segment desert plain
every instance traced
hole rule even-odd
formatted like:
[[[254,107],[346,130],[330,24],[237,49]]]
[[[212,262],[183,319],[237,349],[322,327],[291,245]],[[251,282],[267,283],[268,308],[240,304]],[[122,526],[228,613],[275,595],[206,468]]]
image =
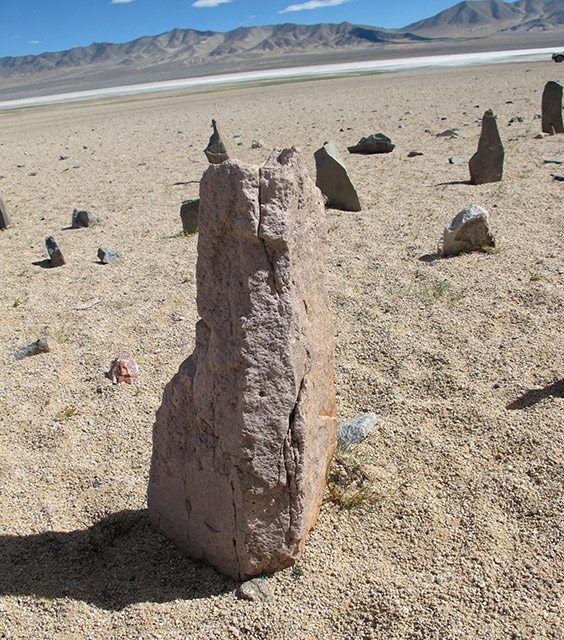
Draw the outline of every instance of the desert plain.
[[[564,172],[543,160],[564,155],[564,135],[537,137],[544,83],[561,78],[562,67],[547,62],[382,74],[207,89],[0,112],[0,190],[13,222],[0,236],[0,639],[203,639],[558,640],[564,635],[564,185],[550,174]],[[238,583],[184,556],[150,527],[145,506],[153,426],[164,387],[194,347],[197,236],[183,236],[179,213],[182,200],[197,197],[212,117],[219,122],[235,157],[250,163],[264,163],[272,148],[300,147],[315,178],[314,151],[330,138],[337,144],[364,207],[360,213],[327,210],[326,284],[335,327],[335,379],[340,421],[371,410],[379,416],[376,427],[354,453],[370,497],[349,508],[327,499],[297,566],[264,578],[272,597],[267,602],[238,599]],[[464,206],[475,203],[489,211],[496,248],[446,259],[439,254],[443,228]],[[488,107],[495,112],[506,154],[502,182],[470,186],[467,162],[449,165],[450,155],[469,159],[477,148],[481,116]],[[122,350],[132,352],[141,370],[134,385],[113,385],[104,375]],[[373,156],[349,155],[345,149],[366,135],[382,131],[397,145],[392,153]],[[69,229],[73,208],[89,209],[104,221],[88,229]],[[53,234],[67,265],[48,269],[44,239]],[[44,335],[51,351],[16,361],[15,352]],[[100,245],[119,250],[123,256],[108,266],[97,262]],[[455,138],[433,135],[457,127]]]

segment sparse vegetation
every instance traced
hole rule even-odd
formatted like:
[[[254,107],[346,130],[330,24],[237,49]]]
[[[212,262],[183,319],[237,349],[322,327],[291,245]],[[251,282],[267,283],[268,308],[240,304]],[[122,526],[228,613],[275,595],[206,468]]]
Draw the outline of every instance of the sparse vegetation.
[[[428,304],[432,304],[440,299],[444,299],[450,304],[454,304],[460,301],[465,296],[465,291],[456,289],[448,280],[442,280],[429,286],[422,287],[419,292],[420,295]]]
[[[356,447],[348,446],[339,446],[331,462],[327,480],[327,500],[336,504],[343,509],[351,509],[364,507],[376,504],[382,499],[375,486],[373,477],[368,467],[367,462]]]
[[[74,405],[69,405],[57,413],[56,418],[57,421],[61,422],[73,416],[77,411],[77,407]]]

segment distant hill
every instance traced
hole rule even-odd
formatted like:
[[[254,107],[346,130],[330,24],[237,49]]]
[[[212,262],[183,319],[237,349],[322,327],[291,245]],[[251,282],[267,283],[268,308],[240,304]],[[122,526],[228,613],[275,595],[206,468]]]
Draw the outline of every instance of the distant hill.
[[[152,67],[157,68],[164,64],[171,68],[186,67],[235,58],[249,59],[300,52],[373,47],[375,44],[421,42],[425,40],[424,36],[366,26],[358,26],[345,22],[340,24],[324,24],[308,25],[286,24],[257,27],[241,27],[225,33],[187,29],[177,29],[155,36],[146,36],[123,44],[97,43],[60,52],[50,52],[34,55],[0,58],[0,77],[6,78],[15,75],[31,75],[48,71],[58,71],[89,67],[100,67],[127,70]]]
[[[407,25],[403,30],[431,38],[442,37],[482,37],[510,31],[515,32],[547,31],[564,29],[564,0],[520,0],[510,3],[499,0],[466,0],[430,18]]]

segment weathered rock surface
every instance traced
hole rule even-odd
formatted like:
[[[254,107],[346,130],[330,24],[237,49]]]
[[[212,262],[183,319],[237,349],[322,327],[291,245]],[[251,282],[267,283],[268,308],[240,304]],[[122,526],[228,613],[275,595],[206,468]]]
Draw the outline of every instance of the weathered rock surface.
[[[50,236],[45,239],[46,248],[48,252],[51,264],[52,267],[56,267],[61,266],[65,264],[65,260],[58,245],[53,237]]]
[[[74,209],[72,214],[71,227],[74,228],[86,228],[92,226],[97,223],[102,222],[102,218],[98,217],[88,210],[82,210]]]
[[[131,353],[123,352],[111,363],[110,369],[106,376],[115,384],[122,382],[129,384],[133,384],[138,376],[138,366]]]
[[[395,148],[395,145],[391,143],[391,139],[382,133],[372,134],[366,137],[362,137],[359,142],[355,145],[348,147],[348,151],[351,153],[366,154],[389,153]]]
[[[50,351],[47,339],[44,337],[42,337],[30,344],[17,350],[14,355],[15,359],[18,360],[41,353],[45,353]]]
[[[273,598],[273,592],[268,580],[260,578],[256,578],[242,583],[237,590],[237,598],[256,602],[270,602]]]
[[[356,445],[363,441],[374,427],[377,421],[377,416],[372,411],[362,415],[340,423],[338,427],[338,441],[339,445]]]
[[[463,252],[468,252],[481,249],[488,246],[495,246],[495,242],[489,227],[489,218],[488,213],[485,209],[473,204],[466,207],[454,217],[452,221],[446,226],[443,235],[443,254],[446,256],[459,254]]]
[[[180,213],[183,229],[183,233],[191,235],[197,232],[198,230],[199,205],[200,201],[199,199],[191,199],[182,202]]]
[[[219,128],[214,118],[212,120],[213,132],[209,140],[208,145],[204,151],[208,160],[212,164],[219,164],[228,159],[231,155],[222,136]]]
[[[0,196],[0,229],[6,228],[11,224],[11,220],[4,203]]]
[[[361,205],[358,195],[348,175],[342,159],[334,142],[328,141],[314,153],[316,164],[316,185],[326,197],[329,206],[346,211],[361,211]]]
[[[496,118],[490,109],[485,111],[482,121],[482,128],[477,151],[472,157],[469,162],[470,178],[470,182],[476,185],[493,182],[501,181],[503,173],[504,149],[499,135]]]
[[[562,112],[562,105],[563,87],[561,83],[556,81],[548,81],[545,86],[542,97],[542,131],[549,134],[564,133],[564,126]]]
[[[102,264],[111,264],[116,260],[121,257],[121,253],[117,250],[104,247],[99,247],[97,253],[98,258]]]
[[[225,574],[241,581],[292,565],[305,544],[306,533],[314,526],[323,497],[328,462],[336,446],[335,394],[333,384],[333,331],[323,283],[325,220],[321,194],[307,175],[301,155],[295,150],[275,151],[263,167],[230,161],[208,167],[200,186],[200,222],[197,270],[197,306],[201,319],[196,325],[196,348],[165,389],[154,427],[153,451],[148,492],[149,515],[154,525],[191,557],[208,562]]]

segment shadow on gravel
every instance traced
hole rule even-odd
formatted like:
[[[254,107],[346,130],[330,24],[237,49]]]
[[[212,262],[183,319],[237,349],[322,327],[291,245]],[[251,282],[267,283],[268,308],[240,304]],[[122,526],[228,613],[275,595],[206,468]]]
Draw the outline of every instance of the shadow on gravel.
[[[443,186],[462,185],[470,185],[472,184],[470,180],[459,180],[455,181],[453,181],[438,183],[431,186],[435,187]]]
[[[119,610],[131,604],[142,602],[166,602],[178,599],[199,599],[233,590],[238,583],[222,575],[212,568],[186,558],[170,541],[152,530],[146,510],[130,511],[125,510],[106,517],[87,529],[68,532],[52,532],[23,536],[0,536],[0,595],[31,595],[47,598],[67,597],[84,601],[106,610]]]
[[[427,263],[431,263],[442,258],[442,255],[439,253],[433,253],[429,254],[426,254],[419,257],[419,261],[425,262]]]
[[[531,407],[544,399],[550,397],[557,397],[564,398],[564,379],[563,379],[541,389],[535,389],[528,391],[523,395],[511,403],[507,405],[506,409],[513,410],[517,410]]]

